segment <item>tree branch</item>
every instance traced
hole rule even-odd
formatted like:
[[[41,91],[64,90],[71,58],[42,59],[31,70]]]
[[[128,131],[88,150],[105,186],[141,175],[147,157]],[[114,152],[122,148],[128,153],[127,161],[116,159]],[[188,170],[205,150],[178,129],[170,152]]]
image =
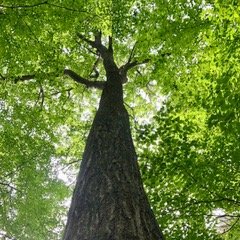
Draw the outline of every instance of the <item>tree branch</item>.
[[[20,81],[22,81],[31,80],[35,78],[35,77],[34,73],[33,75],[24,75],[20,77],[18,77],[14,79],[14,83],[16,83]]]
[[[91,72],[89,76],[91,78],[95,78],[96,80],[99,76],[99,72],[97,68],[98,64],[100,60],[100,55],[98,55],[98,57],[94,64]]]
[[[25,75],[16,77],[13,79],[14,83],[16,83],[20,81],[22,81],[31,80],[35,78],[35,75],[33,74],[31,75]],[[2,80],[6,81],[8,78],[4,76],[1,74],[0,73],[0,78],[1,76]]]
[[[109,48],[108,48],[102,44],[101,38],[102,34],[101,31],[97,31],[95,35],[95,39],[94,41],[90,40],[83,35],[79,33],[77,33],[77,36],[82,40],[89,44],[91,47],[96,48],[105,62],[106,63],[111,63],[112,66],[116,67],[116,66],[113,59],[112,43],[112,39],[110,37],[109,40]]]
[[[51,6],[56,8],[60,8],[68,11],[76,12],[87,13],[87,11],[75,9],[60,5],[54,4],[55,3],[50,3],[47,1],[43,1],[45,2],[40,2],[35,4],[29,5],[6,5],[0,4],[0,7],[3,8],[10,9],[27,8],[32,8],[37,7],[42,5],[46,5]]]
[[[88,39],[83,35],[79,33],[77,33],[77,35],[80,39],[84,41],[94,48],[97,48],[95,42]]]
[[[238,217],[230,227],[221,233],[221,234],[225,234],[233,229],[236,225],[240,219],[240,217]]]
[[[10,6],[8,5],[4,5],[0,4],[0,7],[3,8],[8,8],[12,9],[19,8],[32,8],[42,5],[48,4],[48,1],[44,1],[44,2],[37,3],[32,5],[14,5]]]
[[[73,71],[69,69],[65,69],[64,72],[64,74],[69,76],[70,77],[75,81],[84,85],[87,87],[101,89],[103,89],[105,85],[105,81],[90,81],[84,78],[83,78],[77,74]]]
[[[128,81],[127,76],[127,74],[128,70],[129,70],[134,67],[142,64],[148,63],[150,60],[151,59],[147,59],[141,62],[137,61],[130,62],[131,54],[129,60],[126,64],[125,64],[119,68],[119,72],[122,77],[123,81],[122,83],[126,83]]]
[[[148,63],[150,60],[151,59],[146,59],[142,61],[141,62],[137,61],[130,62],[124,65],[124,67],[126,70],[127,71],[136,66]]]
[[[134,45],[133,46],[133,47],[129,56],[128,62],[126,63],[130,63],[131,62],[134,55],[134,52],[136,47],[137,41],[136,41]]]
[[[113,52],[113,43],[112,38],[113,37],[109,36],[109,42],[108,49],[112,54]]]
[[[96,32],[95,36],[94,34],[95,40],[93,41],[88,39],[83,35],[79,33],[77,33],[77,35],[80,39],[84,41],[94,48],[96,48],[102,55],[102,52],[107,50],[107,48],[103,45],[101,41],[101,37],[102,35],[100,31]]]
[[[37,105],[40,100],[41,99],[40,105],[42,110],[43,107],[45,96],[44,90],[41,83],[40,84],[40,88],[37,101],[36,101],[35,105]]]
[[[15,188],[15,187],[10,185],[9,183],[1,182],[0,181],[0,185],[2,185],[8,187],[12,190],[16,190],[17,192],[17,188]]]

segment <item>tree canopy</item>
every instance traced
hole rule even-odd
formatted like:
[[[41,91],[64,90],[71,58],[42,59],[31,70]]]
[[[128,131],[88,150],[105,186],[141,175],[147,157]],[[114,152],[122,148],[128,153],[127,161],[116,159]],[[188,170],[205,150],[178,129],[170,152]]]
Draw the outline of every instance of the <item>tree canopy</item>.
[[[101,31],[107,43],[108,36],[112,37],[116,63],[121,66],[130,59],[145,63],[132,69],[128,76],[128,81],[124,86],[124,102],[131,116],[133,134],[146,191],[155,214],[167,239],[220,239],[231,240],[238,239],[240,232],[240,193],[239,189],[240,173],[240,105],[239,70],[240,44],[239,37],[240,13],[240,5],[238,1],[204,0],[187,1],[177,0],[145,0],[93,1],[67,0],[55,1],[27,0],[23,1],[11,0],[3,0],[0,4],[0,85],[0,159],[0,237],[7,239],[60,239],[67,212],[66,208],[81,157],[86,136],[98,104],[99,92],[78,84],[64,74],[64,69],[71,69],[87,79],[91,78],[97,69],[99,80],[104,80],[105,76],[101,62],[95,67],[99,55],[85,43],[80,36],[93,37],[96,31]]]

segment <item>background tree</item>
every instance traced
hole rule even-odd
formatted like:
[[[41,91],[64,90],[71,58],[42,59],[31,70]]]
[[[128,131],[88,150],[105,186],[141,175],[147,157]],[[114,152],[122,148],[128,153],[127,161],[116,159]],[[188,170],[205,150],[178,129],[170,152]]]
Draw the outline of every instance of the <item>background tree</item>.
[[[203,239],[237,239],[239,232],[239,118],[238,108],[239,90],[238,84],[239,24],[239,1],[111,1],[90,1],[86,4],[82,1],[29,1],[3,1],[0,5],[1,30],[0,43],[1,86],[0,90],[1,106],[1,164],[0,173],[1,197],[1,215],[0,222],[1,234],[11,239],[58,239],[63,225],[64,198],[70,194],[67,186],[75,177],[63,181],[62,174],[69,169],[76,172],[92,117],[96,109],[100,93],[85,88],[63,75],[63,70],[68,67],[86,78],[90,75],[97,57],[93,54],[89,54],[89,47],[82,42],[76,34],[79,33],[91,38],[95,29],[101,29],[105,36],[112,36],[114,40],[115,61],[119,66],[127,62],[129,55],[134,46],[135,58],[139,60],[150,59],[149,63],[129,72],[127,85],[124,90],[124,101],[132,117],[132,129],[142,171],[145,186],[156,216],[160,219],[166,238]],[[223,220],[226,222],[224,228],[216,228]],[[99,81],[105,80],[103,75],[99,75]]]

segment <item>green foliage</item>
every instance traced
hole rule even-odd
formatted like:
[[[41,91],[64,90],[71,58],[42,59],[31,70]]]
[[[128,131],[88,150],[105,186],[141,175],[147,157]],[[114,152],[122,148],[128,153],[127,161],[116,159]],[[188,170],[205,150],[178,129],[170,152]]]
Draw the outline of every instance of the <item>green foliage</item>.
[[[120,65],[126,63],[134,46],[133,58],[140,61],[150,58],[150,62],[129,71],[129,81],[125,87],[125,102],[133,121],[133,132],[144,182],[154,212],[168,239],[220,239],[233,240],[239,237],[239,186],[240,126],[239,105],[240,99],[239,76],[239,57],[240,53],[239,36],[240,6],[238,1],[193,1],[171,0],[101,1],[61,0],[44,1],[28,0],[23,1],[5,0],[0,3],[0,136],[0,237],[5,234],[10,239],[60,239],[66,214],[65,201],[70,196],[69,183],[73,181],[84,148],[84,144],[99,97],[99,92],[87,90],[82,86],[76,84],[63,75],[63,70],[68,67],[87,79],[97,58],[77,36],[78,32],[92,38],[95,31],[100,29],[104,36],[112,35],[116,62]],[[99,66],[101,80],[105,79],[103,68]],[[32,75],[31,80],[21,79],[27,75]],[[219,227],[223,221],[227,222],[223,227]],[[61,174],[65,175],[64,182]]]

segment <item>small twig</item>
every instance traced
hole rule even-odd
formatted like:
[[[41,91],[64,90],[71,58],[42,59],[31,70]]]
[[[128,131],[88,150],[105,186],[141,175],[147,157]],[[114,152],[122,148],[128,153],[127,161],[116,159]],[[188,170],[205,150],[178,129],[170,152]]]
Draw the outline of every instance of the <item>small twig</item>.
[[[12,186],[8,183],[0,182],[0,186],[1,185],[8,187],[12,190],[13,189],[17,191],[17,188],[16,188]]]
[[[32,8],[42,5],[48,4],[48,1],[44,1],[44,2],[37,3],[32,5],[11,5],[13,6],[5,5],[1,4],[0,7],[3,8],[8,8],[12,9],[19,8]]]
[[[130,63],[132,60],[134,56],[135,49],[136,47],[137,42],[136,40],[135,44],[134,44],[129,56],[129,58],[127,62]]]
[[[240,217],[238,217],[234,223],[227,229],[220,234],[225,234],[233,229],[236,225],[240,219]]]
[[[145,60],[138,62],[140,61],[134,61],[126,65],[127,70],[128,70],[136,66],[148,63],[150,60],[151,59],[145,59]]]
[[[70,91],[74,89],[75,88],[71,87],[67,89],[65,89],[62,91],[58,91],[51,94],[52,96],[60,94],[64,92],[68,92],[69,95]]]
[[[74,160],[70,162],[66,163],[69,165],[76,163],[78,163],[82,160],[79,159],[78,160]]]
[[[45,2],[41,2],[31,5],[5,5],[1,4],[0,6],[1,8],[14,9],[29,8],[33,8],[43,5],[47,5],[53,7],[59,8],[69,11],[75,12],[88,13],[87,11],[83,10],[75,9],[64,6],[51,3],[47,2],[49,1],[43,1]],[[95,16],[97,16],[96,14]]]

